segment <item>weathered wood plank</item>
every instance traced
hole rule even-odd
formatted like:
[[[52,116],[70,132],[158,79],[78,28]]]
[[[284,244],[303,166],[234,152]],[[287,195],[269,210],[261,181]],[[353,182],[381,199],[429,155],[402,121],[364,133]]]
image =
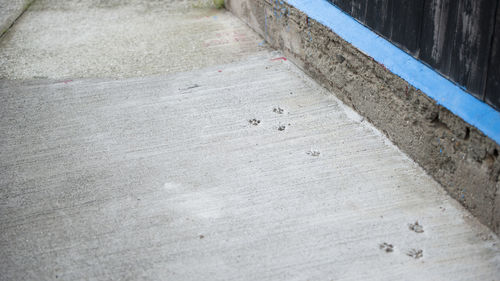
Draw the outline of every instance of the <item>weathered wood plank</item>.
[[[391,40],[398,44],[403,46],[413,54],[418,54],[419,46],[420,34],[423,16],[424,0],[390,0],[392,9],[391,16]]]
[[[365,24],[365,20],[367,11],[367,1],[363,0],[330,0],[330,1],[341,9],[349,14],[359,21]]]
[[[463,85],[472,93],[476,96],[484,100],[484,94],[489,55],[491,46],[491,36],[493,31],[496,5],[497,0],[485,0],[481,1],[473,0],[468,0],[464,1],[460,1],[460,4],[458,13],[459,17],[454,38],[453,51],[452,55],[450,76],[461,85]]]
[[[485,76],[487,69],[491,35],[496,4],[496,0],[484,0],[480,1],[472,0],[429,0],[425,2],[423,26],[420,42],[420,58],[446,76],[457,82],[478,98],[483,98]]]
[[[499,89],[500,61],[498,52],[492,53],[493,65],[489,66],[490,49],[495,20],[495,13],[498,0],[372,0],[368,1],[356,0],[330,0],[337,6],[370,28],[417,58],[428,64],[442,74],[462,86],[476,97],[483,100],[487,97],[487,102],[493,104]],[[496,49],[500,48],[500,43],[495,43]],[[492,76],[488,78],[488,66]]]
[[[493,38],[493,42],[492,47],[490,51],[490,56],[485,95],[485,101],[500,111],[500,3],[497,4],[496,23]]]
[[[422,17],[424,0],[374,0],[368,1],[356,0],[352,1],[346,0],[330,0],[337,6],[371,29],[398,45],[400,47],[413,54],[418,54],[418,43]]]
[[[424,9],[423,24],[420,45],[420,53],[419,57],[433,67],[437,69],[445,75],[450,72],[451,63],[452,43],[448,37],[450,36],[454,29],[455,21],[457,17],[456,13],[458,4],[453,0],[427,0]]]
[[[390,39],[391,27],[390,29],[391,23],[391,9],[389,6],[389,0],[371,0],[373,1],[368,1],[367,6],[367,10],[365,23],[373,30],[389,39]]]
[[[408,52],[414,55],[418,55],[419,42],[424,0],[373,0],[368,2],[366,18],[366,24],[380,34]]]

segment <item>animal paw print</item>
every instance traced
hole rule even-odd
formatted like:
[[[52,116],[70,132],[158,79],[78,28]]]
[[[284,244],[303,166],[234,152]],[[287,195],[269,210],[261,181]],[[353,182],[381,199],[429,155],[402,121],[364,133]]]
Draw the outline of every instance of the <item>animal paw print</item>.
[[[387,253],[393,252],[394,250],[394,246],[391,244],[389,244],[385,242],[383,244],[382,242],[379,246],[380,249],[385,251]]]
[[[412,249],[406,254],[409,256],[415,259],[419,259],[423,257],[423,250],[419,249],[418,250],[416,249]]]
[[[259,125],[261,121],[254,118],[255,119],[252,119],[248,121],[250,124],[255,126]]]
[[[274,107],[273,112],[274,112],[278,114],[283,114],[284,113],[284,109],[283,109],[279,107],[275,108]]]
[[[321,154],[320,153],[318,150],[314,150],[312,149],[309,151],[305,153],[309,155],[311,156],[316,157],[317,157]]]
[[[421,226],[417,220],[414,224],[409,224],[409,229],[417,233],[422,233],[424,232],[422,224]]]

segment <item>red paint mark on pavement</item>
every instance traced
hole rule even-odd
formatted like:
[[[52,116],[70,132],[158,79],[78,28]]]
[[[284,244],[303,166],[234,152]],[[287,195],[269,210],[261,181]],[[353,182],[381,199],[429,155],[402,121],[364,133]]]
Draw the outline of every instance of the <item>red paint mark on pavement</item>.
[[[272,61],[276,61],[281,60],[286,61],[288,60],[284,57],[280,57],[276,58],[270,60]]]
[[[222,70],[218,70],[219,73],[223,71]]]
[[[65,80],[60,83],[62,83],[67,84],[71,82],[73,82],[73,80]]]

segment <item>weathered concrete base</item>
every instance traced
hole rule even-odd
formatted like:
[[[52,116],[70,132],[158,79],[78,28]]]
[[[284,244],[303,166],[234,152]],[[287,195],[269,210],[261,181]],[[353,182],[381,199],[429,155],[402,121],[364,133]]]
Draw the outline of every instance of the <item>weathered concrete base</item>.
[[[500,233],[500,213],[499,178],[500,172],[499,145],[470,125],[444,108],[438,105],[430,98],[342,39],[329,29],[288,4],[280,4],[270,0],[227,0],[226,7],[246,22],[271,45],[284,51],[286,55],[311,76],[334,93],[344,102],[356,110],[386,134],[392,141],[417,162],[445,188],[451,196],[459,201],[484,223],[493,229],[496,233]]]

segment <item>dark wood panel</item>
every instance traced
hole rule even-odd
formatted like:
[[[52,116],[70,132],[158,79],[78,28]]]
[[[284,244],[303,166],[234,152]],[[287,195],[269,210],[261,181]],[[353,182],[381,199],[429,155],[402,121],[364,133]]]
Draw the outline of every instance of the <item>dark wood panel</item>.
[[[352,16],[359,21],[363,23],[365,23],[365,21],[367,2],[366,0],[330,0],[330,1],[344,11]]]
[[[367,10],[365,18],[365,22],[367,26],[374,30],[378,33],[389,39],[390,39],[391,35],[391,9],[390,4],[391,4],[389,0],[372,0],[367,2]]]
[[[495,23],[499,24],[500,19],[495,20],[496,11],[500,0],[329,0],[334,4],[379,34],[422,61],[428,64],[442,74],[463,87],[478,98],[498,107],[500,87],[500,40],[498,35],[500,27],[496,28],[495,41],[492,51],[492,39]]]
[[[345,0],[328,0],[338,7],[344,11],[350,14],[351,8],[351,1]]]
[[[485,86],[485,76],[487,71],[489,50],[491,42],[491,37],[497,0],[427,0],[425,4],[422,34],[420,41],[420,58],[446,76],[463,86],[477,97],[482,99]]]
[[[391,12],[391,35],[390,39],[404,47],[413,54],[418,54],[419,46],[420,34],[423,16],[424,0],[390,0]]]
[[[455,32],[450,75],[455,81],[464,86],[472,93],[480,99],[484,99],[484,93],[492,35],[494,27],[494,21],[496,4],[497,0],[466,0],[461,2],[458,13],[457,28]]]
[[[496,23],[493,38],[493,42],[492,47],[490,51],[490,56],[488,74],[485,95],[485,101],[496,108],[498,110],[500,110],[500,3],[497,3]]]
[[[433,67],[445,74],[450,72],[453,44],[451,36],[455,29],[458,9],[458,4],[457,0],[427,0],[424,9],[422,32],[420,42],[420,52],[419,57]]]
[[[424,5],[424,0],[372,0],[367,2],[366,24],[380,34],[391,41],[414,55],[418,54],[421,25]]]
[[[424,0],[330,0],[337,6],[374,31],[396,44],[400,47],[413,54],[417,54],[419,45],[418,43],[422,17]]]

